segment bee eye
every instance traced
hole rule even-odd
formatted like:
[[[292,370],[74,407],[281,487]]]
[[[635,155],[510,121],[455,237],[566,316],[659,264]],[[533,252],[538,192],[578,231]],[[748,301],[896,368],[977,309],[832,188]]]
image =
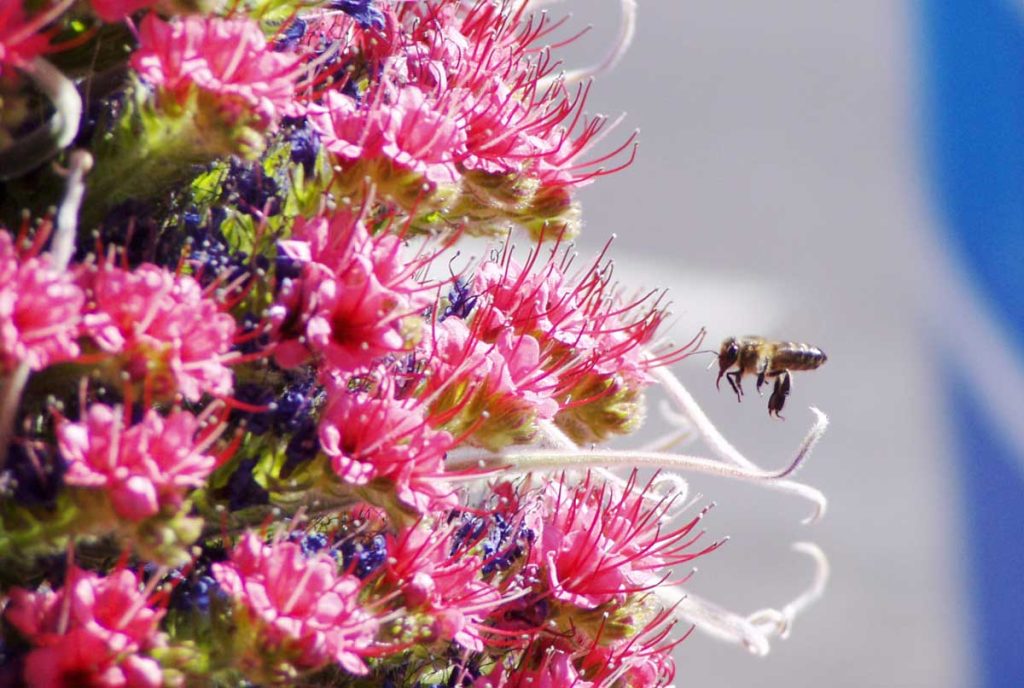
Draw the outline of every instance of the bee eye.
[[[731,343],[729,347],[728,352],[730,356],[735,356],[738,352],[739,348],[737,344],[734,342],[732,343]]]

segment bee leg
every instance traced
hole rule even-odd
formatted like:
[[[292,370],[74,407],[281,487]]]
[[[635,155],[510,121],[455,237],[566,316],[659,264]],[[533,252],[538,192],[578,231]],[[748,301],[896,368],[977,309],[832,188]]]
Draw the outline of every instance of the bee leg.
[[[786,399],[790,392],[791,386],[790,375],[788,371],[783,371],[776,378],[773,392],[769,400],[768,409],[769,415],[773,414],[780,419],[783,418],[780,413],[784,406]]]
[[[737,400],[740,401],[743,394],[741,383],[742,371],[734,371],[726,374],[726,377],[733,390],[737,395]]]
[[[762,388],[765,383],[766,372],[763,370],[758,373],[756,387],[758,394],[763,396]]]

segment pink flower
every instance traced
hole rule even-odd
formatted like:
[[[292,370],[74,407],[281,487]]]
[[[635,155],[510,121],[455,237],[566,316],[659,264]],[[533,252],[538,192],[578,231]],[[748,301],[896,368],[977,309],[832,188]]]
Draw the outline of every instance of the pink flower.
[[[538,59],[545,43],[551,40],[549,18],[520,12],[510,12],[500,6],[479,3],[458,13],[450,3],[438,6],[416,7],[406,13],[410,45],[403,51],[414,56],[396,72],[414,83],[424,83],[439,103],[443,102],[449,118],[465,123],[466,140],[455,161],[463,168],[498,174],[513,173],[551,187],[578,186],[611,171],[598,168],[630,146],[632,138],[608,154],[589,160],[585,158],[607,122],[603,117],[588,118],[582,115],[589,88],[571,90],[554,75],[561,62],[548,56]]]
[[[41,34],[41,29],[49,20],[45,11],[30,20],[24,16],[24,3],[19,1],[0,2],[0,75],[4,74],[6,68],[23,66],[50,49],[49,36]]]
[[[433,619],[432,630],[435,637],[442,640],[453,640],[467,650],[479,652],[485,650],[481,633],[483,620],[502,600],[500,592],[480,579],[483,562],[479,556],[464,554],[451,555],[452,541],[450,533],[436,532],[422,524],[401,530],[397,535],[388,534],[386,579],[402,591],[406,608],[413,612],[422,613]]]
[[[401,327],[403,319],[423,309],[430,302],[414,275],[420,264],[401,260],[401,239],[386,233],[372,238],[359,220],[346,212],[339,212],[328,218],[321,216],[308,220],[300,218],[293,229],[293,239],[281,242],[281,249],[291,258],[306,263],[300,279],[284,281],[277,301],[270,309],[269,317],[279,341],[275,354],[276,362],[285,367],[292,367],[305,361],[313,352],[323,357],[328,367],[342,371],[349,371],[407,347]]]
[[[122,357],[125,369],[134,381],[148,379],[160,395],[171,395],[175,390],[191,401],[196,401],[205,393],[221,396],[231,393],[234,378],[224,362],[232,346],[236,323],[215,301],[204,296],[199,284],[191,277],[176,275],[154,265],[144,264],[130,272],[105,264],[88,275],[87,281],[90,304],[84,320],[85,329],[102,350]]]
[[[539,660],[539,666],[535,668],[531,663],[524,663],[514,668],[509,668],[499,661],[489,674],[478,678],[472,683],[473,688],[610,688],[612,686],[598,685],[584,679],[574,665],[571,654],[551,647],[551,651],[544,653]]]
[[[449,429],[458,434],[471,429],[475,441],[494,450],[513,442],[526,441],[533,436],[536,419],[550,419],[557,413],[559,406],[553,395],[557,379],[542,368],[547,362],[537,340],[529,335],[517,335],[507,329],[493,345],[480,341],[477,327],[471,329],[458,318],[448,318],[434,327],[429,351],[425,356],[429,373],[426,377],[425,395],[440,395],[431,415],[446,419]]]
[[[24,361],[33,370],[39,370],[53,363],[73,358],[80,353],[77,342],[82,310],[85,299],[83,292],[74,282],[71,273],[52,270],[48,255],[20,258],[15,251],[13,240],[7,232],[0,230],[0,372],[12,369]]]
[[[340,390],[332,395],[322,415],[319,427],[321,449],[330,458],[333,470],[344,483],[360,486],[383,482],[402,504],[423,514],[430,508],[454,504],[453,492],[443,482],[445,453],[454,443],[449,433],[433,430],[426,424],[420,407],[412,400],[398,401],[381,390],[377,395]]]
[[[479,317],[485,321],[481,325],[484,337],[489,339],[505,329],[511,328],[518,332],[533,333],[550,337],[567,344],[576,344],[588,325],[583,307],[586,291],[569,281],[553,261],[533,271],[536,252],[525,267],[507,255],[502,261],[486,261],[479,266],[473,284],[474,293],[485,294],[489,297],[490,308],[480,310]]]
[[[105,22],[112,23],[121,21],[141,9],[151,7],[157,0],[91,0],[92,7],[97,16]]]
[[[141,654],[163,642],[156,628],[164,612],[150,607],[136,574],[123,569],[102,577],[73,566],[69,569],[64,588],[58,591],[30,592],[20,588],[13,589],[5,618],[34,646],[27,656],[24,677],[29,686],[51,687],[74,685],[158,687],[163,684],[162,671],[156,661]]]
[[[332,661],[351,674],[363,675],[369,672],[364,660],[376,636],[378,623],[358,605],[360,582],[354,575],[336,575],[336,561],[322,552],[306,557],[299,544],[290,542],[263,543],[254,533],[246,533],[232,550],[230,562],[213,564],[212,570],[217,582],[258,629],[263,649],[253,648],[260,654],[282,650],[297,667],[304,670],[319,668]]]
[[[153,410],[148,411],[140,423],[125,427],[120,409],[97,404],[89,407],[84,422],[76,423],[62,421],[57,428],[58,445],[67,465],[65,480],[68,485],[105,490],[115,511],[125,519],[137,521],[156,515],[163,506],[180,507],[184,494],[190,489],[201,486],[214,467],[216,458],[199,452],[194,442],[199,421],[187,411],[174,411],[165,419]]]
[[[663,582],[670,568],[687,562],[717,549],[721,541],[697,550],[691,549],[702,533],[691,534],[701,521],[706,509],[688,523],[671,531],[664,524],[671,505],[663,500],[652,504],[634,489],[635,472],[625,490],[620,490],[607,484],[595,485],[588,480],[579,486],[569,486],[563,481],[549,485],[545,499],[545,516],[539,544],[530,554],[534,562],[545,567],[548,587],[556,600],[584,609],[593,609],[612,601],[622,601],[628,595],[645,591]]]
[[[132,55],[132,65],[145,81],[155,86],[181,106],[195,89],[215,97],[220,110],[230,124],[255,120],[262,128],[273,130],[281,117],[292,109],[299,64],[296,56],[270,50],[257,22],[250,19],[225,19],[192,15],[175,19],[168,23],[149,13],[143,20],[140,29],[140,48]]]
[[[606,645],[599,643],[591,645],[585,653],[581,652],[577,662],[580,670],[598,686],[625,686],[629,688],[659,688],[671,684],[675,674],[675,666],[671,652],[687,635],[672,639],[668,637],[674,625],[665,621],[672,616],[667,610],[656,615],[634,634]]]
[[[444,105],[431,99],[418,87],[406,86],[399,90],[393,102],[384,102],[381,96],[365,105],[359,105],[350,97],[338,92],[327,93],[326,107],[310,109],[310,121],[319,134],[327,150],[345,159],[370,160],[383,157],[402,169],[417,173],[434,183],[451,183],[459,179],[455,161],[465,146],[464,123],[446,111]]]

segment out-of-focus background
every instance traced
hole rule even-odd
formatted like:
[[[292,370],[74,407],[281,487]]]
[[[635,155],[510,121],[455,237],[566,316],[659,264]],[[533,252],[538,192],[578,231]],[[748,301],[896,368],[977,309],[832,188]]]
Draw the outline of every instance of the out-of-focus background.
[[[796,375],[784,422],[768,418],[765,400],[750,393],[741,405],[728,391],[716,392],[707,358],[692,358],[674,368],[711,417],[749,458],[771,468],[785,464],[809,426],[811,404],[830,414],[832,426],[800,478],[827,493],[831,509],[823,522],[801,527],[808,505],[791,498],[721,481],[694,481],[693,487],[719,503],[706,524],[712,535],[731,534],[731,543],[703,561],[690,589],[739,613],[783,604],[808,584],[812,566],[787,545],[809,539],[828,551],[834,572],[826,597],[795,622],[790,639],[775,642],[767,659],[695,634],[679,648],[679,686],[889,687],[1024,686],[1024,376],[1020,342],[1024,334],[1024,4],[1012,0],[858,0],[854,2],[691,0],[686,3],[641,1],[635,41],[620,65],[597,81],[588,110],[610,114],[629,112],[621,133],[641,129],[641,153],[632,168],[585,190],[583,252],[596,249],[614,232],[618,273],[625,283],[670,287],[679,341],[706,325],[711,347],[730,335],[756,334],[817,344],[830,355],[820,371]],[[574,47],[582,59],[598,57],[613,39],[618,0],[555,3],[552,15],[570,10],[596,27]]]

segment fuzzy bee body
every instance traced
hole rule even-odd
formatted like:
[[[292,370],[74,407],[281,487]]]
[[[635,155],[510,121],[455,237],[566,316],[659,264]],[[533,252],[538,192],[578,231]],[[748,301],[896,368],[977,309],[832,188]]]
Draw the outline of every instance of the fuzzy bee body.
[[[774,388],[768,404],[769,413],[779,417],[791,388],[790,372],[816,369],[827,361],[827,356],[820,348],[803,343],[771,341],[759,336],[729,337],[722,343],[718,356],[720,370],[715,385],[719,388],[721,379],[724,375],[740,401],[743,394],[741,383],[744,375],[751,374],[756,376],[759,394],[766,380],[774,380]]]

